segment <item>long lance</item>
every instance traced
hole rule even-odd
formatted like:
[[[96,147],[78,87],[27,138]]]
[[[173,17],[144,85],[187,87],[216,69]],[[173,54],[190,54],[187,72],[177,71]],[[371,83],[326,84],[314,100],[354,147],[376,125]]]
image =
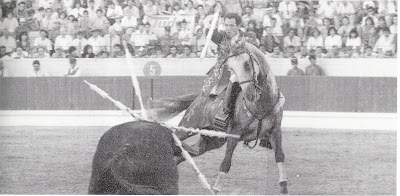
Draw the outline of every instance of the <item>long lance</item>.
[[[200,60],[202,60],[205,56],[209,46],[214,30],[215,27],[218,19],[219,17],[220,8],[218,7],[215,13],[214,14],[212,22],[209,30],[207,36],[205,45],[202,50],[201,57],[200,55]]]
[[[145,118],[140,116],[136,114],[129,108],[120,102],[116,100],[109,96],[110,95],[95,85],[92,84],[85,80],[84,81],[85,83],[89,85],[90,88],[104,98],[109,100],[114,103],[115,106],[121,110],[126,112],[130,114],[136,120],[141,120],[146,121],[157,122]],[[240,136],[238,135],[233,134],[229,134],[222,132],[210,131],[212,130],[197,129],[182,127],[181,126],[175,127],[160,123],[163,126],[169,129],[177,130],[187,132],[195,133],[199,133],[199,134],[213,137],[226,138],[224,137],[240,138]]]

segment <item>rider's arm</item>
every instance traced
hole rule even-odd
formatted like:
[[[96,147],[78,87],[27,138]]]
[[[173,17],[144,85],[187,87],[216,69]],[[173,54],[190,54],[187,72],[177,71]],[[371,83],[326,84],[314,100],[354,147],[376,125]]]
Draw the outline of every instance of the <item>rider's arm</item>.
[[[223,39],[223,33],[219,32],[218,29],[214,29],[214,31],[212,35],[211,39],[215,44],[220,45]]]

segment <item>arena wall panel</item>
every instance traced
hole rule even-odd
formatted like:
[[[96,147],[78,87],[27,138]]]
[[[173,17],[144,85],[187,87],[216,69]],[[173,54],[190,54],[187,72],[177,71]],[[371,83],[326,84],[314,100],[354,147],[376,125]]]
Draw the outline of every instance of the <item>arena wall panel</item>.
[[[50,77],[46,78],[0,78],[0,110],[117,110],[113,104],[90,89],[82,80],[86,80],[104,90],[113,98],[134,109],[141,109],[134,93],[130,77],[87,77],[69,78]],[[342,112],[352,112],[397,113],[397,79],[384,77],[288,77],[276,76],[277,82],[286,99],[284,109],[288,111]],[[146,104],[151,95],[155,99],[170,97],[192,93],[200,93],[205,76],[160,76],[158,77],[138,77],[141,88],[142,97]]]
[[[118,58],[113,59],[78,59],[77,64],[81,69],[81,76],[130,76],[133,70],[137,76],[144,76],[144,68],[147,63],[154,62],[160,65],[160,76],[204,76],[215,63],[216,59],[210,58],[206,58],[201,61],[197,58],[136,58],[132,59]],[[392,58],[380,59],[366,59],[360,58],[358,59],[318,59],[316,63],[322,67],[327,76],[358,77],[397,77],[397,59]],[[36,59],[19,59],[17,60],[4,60],[4,64],[7,69],[11,77],[28,77],[33,68],[31,63]],[[65,76],[69,67],[69,63],[68,59],[40,59],[41,67],[45,70],[52,76]],[[290,59],[286,58],[269,58],[268,61],[271,67],[272,72],[277,76],[286,76],[288,71],[292,68]],[[308,59],[303,58],[299,60],[298,67],[304,70],[310,63]]]

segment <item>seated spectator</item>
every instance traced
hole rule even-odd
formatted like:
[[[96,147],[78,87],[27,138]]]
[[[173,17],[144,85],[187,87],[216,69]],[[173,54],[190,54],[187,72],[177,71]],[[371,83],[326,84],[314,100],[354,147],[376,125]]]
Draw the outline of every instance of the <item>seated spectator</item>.
[[[47,36],[47,32],[45,30],[41,30],[40,33],[40,37],[36,38],[34,42],[33,43],[33,47],[37,48],[40,47],[44,47],[48,50],[46,51],[50,51],[52,47],[52,43],[51,42],[46,36]]]
[[[187,22],[185,19],[181,22],[182,28],[179,33],[178,35],[178,39],[179,39],[182,45],[190,45],[190,41],[191,41],[193,35],[191,29],[188,27]]]
[[[12,59],[16,59],[29,58],[28,52],[23,51],[22,47],[17,46],[15,50],[16,51],[12,53],[11,56]]]
[[[52,55],[51,57],[54,58],[65,58],[66,56],[66,55],[62,47],[60,46],[55,46],[55,51]]]
[[[84,58],[94,58],[95,56],[94,52],[93,54],[93,49],[91,45],[86,45],[84,48],[82,56]]]
[[[350,37],[348,37],[346,42],[345,46],[350,47],[353,49],[355,49],[359,50],[361,47],[361,39],[358,34],[358,33],[354,28],[350,33]]]
[[[115,44],[114,46],[114,50],[112,52],[112,58],[124,58],[125,56],[125,54],[122,48],[122,45],[120,44]]]
[[[288,0],[285,0],[281,2],[280,1],[278,9],[280,14],[281,15],[283,20],[283,24],[288,24],[288,21],[292,18],[293,18],[297,10],[296,2]]]
[[[300,46],[301,46],[301,41],[299,37],[295,35],[295,29],[290,29],[288,33],[288,37],[287,35],[284,39],[284,47],[286,48],[290,46],[294,46],[295,53],[296,52],[298,51]]]
[[[76,38],[72,40],[72,47],[73,45],[76,49],[78,54],[83,54],[83,49],[87,44],[87,40],[82,36],[84,35],[82,31],[80,31],[76,34]]]
[[[331,27],[333,27],[333,26],[330,19],[326,18],[323,21],[323,26],[318,27],[318,29],[320,32],[323,38],[326,39],[326,36],[327,38],[329,33],[328,32]]]
[[[327,56],[324,52],[323,48],[319,46],[318,45],[315,49],[315,54],[314,52],[315,57],[320,58],[325,58]],[[311,53],[310,51],[310,55],[311,57]]]
[[[17,18],[15,18],[12,12],[8,12],[10,13],[7,13],[7,18],[5,18],[3,19],[3,23],[1,27],[0,28],[1,30],[6,31],[13,33],[14,33],[16,28],[19,26],[19,22],[18,22]]]
[[[69,22],[66,14],[64,11],[62,11],[58,13],[59,17],[57,20],[58,21],[59,21],[61,25],[60,28],[67,29],[68,27]]]
[[[298,58],[298,53],[297,55],[296,47],[292,45],[290,45],[285,48],[284,57],[287,58]]]
[[[248,28],[248,22],[251,20],[256,20],[256,16],[254,16],[253,12],[253,8],[250,6],[246,6],[244,10],[245,11],[242,17],[242,23],[244,27],[244,28]]]
[[[110,25],[109,31],[111,30],[115,31],[117,35],[119,35],[123,34],[122,21],[122,16],[117,16],[119,17],[115,17],[115,21],[111,27]]]
[[[8,77],[9,76],[8,71],[9,70],[4,67],[4,64],[2,60],[0,60],[0,77]]]
[[[124,47],[126,55],[130,55],[134,56],[134,44],[129,42],[133,36],[132,35],[134,30],[131,27],[126,29],[125,34],[124,33],[121,37],[121,41]],[[126,49],[128,50],[129,54],[127,53]]]
[[[342,38],[344,42],[343,43],[345,44],[348,37],[349,37],[350,33],[354,28],[354,26],[349,23],[349,21],[348,17],[344,16],[346,17],[343,17],[342,22],[342,26],[338,29],[338,33]]]
[[[105,42],[105,47],[107,52],[112,53],[113,53],[114,46],[117,44],[121,44],[121,40],[119,36],[117,35],[115,31],[111,30],[110,33],[104,36]]]
[[[272,18],[275,18],[276,20],[276,25],[278,26],[282,26],[282,21],[280,15],[278,13],[274,13],[274,9],[275,11],[277,10],[271,7],[270,7],[266,9],[266,13],[267,12],[263,19],[263,26],[264,28],[268,26],[272,27]]]
[[[89,27],[90,25],[90,29],[103,29],[104,25],[107,21],[108,24],[108,21],[106,17],[104,16],[103,11],[102,9],[97,9],[96,12],[96,16],[92,18]],[[108,31],[108,26],[107,29]]]
[[[141,47],[136,50],[135,51],[135,56],[133,57],[138,58],[146,58],[147,57],[146,54],[144,47]]]
[[[309,53],[308,55],[308,51],[306,47],[304,46],[300,46],[299,58],[304,58],[308,57]]]
[[[0,47],[0,59],[10,59],[10,57],[6,52],[6,47],[2,45]]]
[[[166,57],[169,58],[177,58],[179,56],[178,53],[177,47],[175,45],[171,45],[170,50],[170,54]]]
[[[383,35],[379,37],[378,41],[376,43],[374,48],[374,52],[382,52],[381,55],[388,56],[393,56],[395,48],[394,47],[393,38],[394,36],[390,34],[390,30],[387,27],[382,30],[383,31]]]
[[[192,15],[197,15],[197,11],[194,7],[194,4],[192,0],[188,0],[190,1],[187,1],[187,5],[185,10],[183,11],[187,14],[186,15],[194,16]]]
[[[164,30],[164,35],[160,36],[158,39],[159,45],[160,43],[162,53],[166,56],[170,53],[169,52],[170,47],[172,44],[171,28],[168,26],[166,26]],[[200,45],[201,41],[201,38],[197,39],[197,36],[196,39],[196,45]],[[205,38],[206,37],[202,36],[204,39],[204,44],[205,42]],[[201,29],[200,30],[201,32]]]
[[[76,58],[71,58],[69,59],[70,63],[70,68],[69,68],[67,73],[66,76],[69,77],[77,77],[81,75],[81,71],[79,67],[76,64],[77,61]]]
[[[378,21],[378,27],[376,29],[379,36],[381,36],[383,34],[382,30],[383,28],[387,28],[386,22],[384,18],[385,17],[380,17]]]
[[[183,53],[178,57],[183,58],[195,58],[196,56],[193,52],[192,54],[191,47],[188,45],[184,45],[184,48]]]
[[[309,14],[309,18],[305,23],[305,35],[308,36],[312,36],[314,29],[316,29],[324,22],[320,19],[315,17],[315,13],[314,12],[310,12]]]
[[[69,15],[73,15],[76,18],[82,17],[83,16],[83,12],[86,10],[82,7],[81,8],[81,3],[79,2],[78,1],[75,5],[75,7],[73,9],[69,8],[68,13]]]
[[[390,30],[391,34],[396,34],[397,36],[397,27],[398,29],[397,24],[398,20],[397,19],[397,15],[394,15],[393,18],[393,24],[390,26]]]
[[[16,41],[12,36],[11,37],[12,33],[7,31],[3,31],[3,36],[0,37],[0,43],[4,46],[6,47],[6,53],[9,54],[15,50],[16,46]]]
[[[144,15],[143,18],[143,22],[146,23],[149,21],[149,18],[158,14],[157,8],[156,4],[155,6],[152,0],[147,0],[143,2],[143,9],[142,7]]]
[[[106,51],[102,51],[95,57],[98,58],[109,58],[110,55],[111,54]]]
[[[278,37],[273,35],[271,27],[267,26],[266,26],[264,30],[265,34],[261,39],[260,44],[265,46],[265,48],[268,53],[272,53],[274,49],[274,47],[279,46],[280,42],[279,38]]]
[[[81,55],[78,51],[76,47],[72,46],[68,49],[68,55],[67,53],[66,58],[80,58],[81,56]]]
[[[87,44],[92,46],[93,50],[93,53],[96,55],[100,53],[100,52],[105,50],[105,41],[103,37],[101,36],[100,35],[100,29],[95,29],[93,30],[92,31],[92,35],[88,40]]]
[[[338,46],[334,45],[336,46],[332,46],[332,49],[327,55],[328,58],[341,58],[345,57],[345,54],[340,51]]]
[[[117,5],[115,5],[115,3],[111,1],[108,2],[106,17],[107,15],[107,18],[111,20],[113,24],[113,22],[114,22],[116,18],[122,18],[123,14],[123,11],[121,6]]]
[[[324,47],[324,39],[321,34],[319,30],[318,29],[314,29],[312,33],[312,37],[309,37],[307,41],[306,46],[308,50],[312,50],[319,46],[322,47]]]
[[[345,55],[346,58],[359,58],[360,56],[359,52],[357,48],[353,49],[352,47],[344,47]]]
[[[362,44],[365,49],[366,46],[370,46],[373,47],[378,39],[379,37],[379,36],[375,28],[376,27],[372,27],[367,30],[369,31],[362,31]]]
[[[83,32],[83,29],[80,29],[79,25],[78,24],[78,20],[74,18],[68,26],[67,33],[68,34],[72,36],[76,35],[79,32]]]
[[[156,47],[156,52],[154,58],[165,58],[165,56],[161,50],[161,48],[160,47]]]
[[[54,42],[56,38],[60,35],[61,29],[61,22],[59,21],[55,21],[53,25],[52,24],[52,29],[50,29],[48,37],[52,42]]]
[[[34,69],[30,72],[28,76],[31,77],[46,77],[50,76],[47,72],[47,71],[42,68],[41,68],[39,60],[35,60],[34,59],[33,64]]]
[[[283,58],[283,55],[279,48],[279,46],[275,46],[277,47],[274,47],[273,52],[271,55],[268,55],[272,58]]]
[[[184,15],[186,14],[184,10],[182,8],[178,2],[174,2],[173,5],[172,14],[170,14],[176,16],[180,15]]]
[[[43,7],[39,7],[38,10],[33,17],[36,21],[40,24],[42,21],[46,16],[46,12],[44,8]]]
[[[88,11],[86,10],[84,11],[83,12],[83,16],[78,19],[78,24],[79,28],[83,31],[84,35],[84,37],[87,37],[89,35],[91,20],[89,17]]]
[[[272,17],[271,22],[272,35],[277,37],[279,38],[283,36],[283,31],[280,25],[279,27],[277,24],[277,19],[273,18]]]
[[[124,16],[132,16],[137,19],[140,18],[140,13],[139,8],[135,6],[133,0],[128,0],[126,1],[128,6],[123,9],[123,12]]]
[[[322,69],[319,65],[316,64],[316,57],[314,56],[310,56],[309,59],[311,63],[310,65],[306,67],[306,73],[304,73],[308,76],[323,76],[324,74],[323,70]]]
[[[326,0],[328,1],[324,1],[320,2],[320,6],[317,12],[318,14],[324,18],[328,19],[334,22],[336,28],[337,26],[338,28],[337,9],[336,2],[333,2],[333,0]]]
[[[376,12],[374,8],[375,7],[369,7],[367,10],[367,16],[364,16],[362,19],[361,26],[365,26],[366,25],[366,21],[368,18],[372,18],[371,19],[373,22],[376,28],[378,25],[378,18],[376,16]]]
[[[68,35],[66,29],[60,29],[60,34],[55,40],[54,47],[57,48],[61,48],[65,51],[67,51],[68,50],[71,45],[72,47],[72,40],[73,42],[72,36]]]
[[[47,30],[48,31],[52,29],[53,24],[55,20],[52,16],[53,14],[53,10],[51,8],[47,8],[45,12],[45,14],[46,14],[44,19],[42,20],[40,24],[40,28],[43,30]]]
[[[167,0],[160,0],[160,1],[157,7],[158,13],[160,15],[170,15],[172,14],[172,10],[171,6]]]
[[[135,28],[138,26],[137,18],[133,17],[135,16],[129,15],[128,16],[124,16],[122,19],[121,23],[121,27],[124,29],[126,29],[130,27]]]
[[[250,20],[248,23],[248,29],[247,27],[246,32],[250,32],[251,31],[255,33],[257,39],[260,40],[261,40],[263,34],[263,30],[262,29],[258,29],[257,26],[257,22],[254,20]]]
[[[42,46],[40,46],[36,49],[36,53],[34,54],[33,55],[34,58],[50,58],[50,55],[47,51],[46,53],[46,49]]]
[[[293,68],[288,71],[287,74],[289,76],[302,76],[304,75],[304,71],[298,68],[298,62],[297,58],[291,58],[291,63]]]
[[[23,18],[27,18],[29,16],[28,13],[28,8],[27,10],[25,1],[20,1],[22,2],[19,2],[17,7],[15,8],[14,8],[13,12],[14,16],[18,19]]]
[[[332,50],[332,46],[336,45],[340,48],[342,48],[342,40],[341,36],[337,35],[337,32],[335,28],[333,27],[332,26],[329,30],[329,35],[325,40],[325,49],[329,50],[328,51]]]
[[[198,24],[202,24],[204,23],[200,21],[204,21],[204,20],[207,16],[207,14],[203,6],[202,5],[198,5],[197,8],[196,23]]]
[[[54,0],[52,6],[53,10],[66,10],[66,7],[64,5],[64,1],[60,0]]]
[[[352,3],[347,0],[340,2],[338,7],[337,9],[337,13],[341,19],[342,18],[347,17],[349,19],[349,23],[352,25],[354,25],[355,17],[355,12],[356,12],[354,7]]]
[[[21,47],[23,51],[30,52],[31,50],[31,41],[29,39],[27,32],[23,32],[18,36],[17,41],[17,47]]]
[[[96,17],[96,12],[99,8],[95,6],[94,0],[89,0],[89,3],[87,9],[86,7],[86,11],[88,11],[88,15],[90,19],[92,19]]]
[[[365,48],[365,52],[363,57],[366,58],[377,58],[378,56],[377,54],[373,52],[372,47],[368,46]]]

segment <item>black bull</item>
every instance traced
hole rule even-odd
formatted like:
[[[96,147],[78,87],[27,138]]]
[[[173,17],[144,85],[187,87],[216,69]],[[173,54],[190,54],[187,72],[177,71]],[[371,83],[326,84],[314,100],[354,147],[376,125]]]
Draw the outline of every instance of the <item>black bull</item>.
[[[176,163],[174,159],[174,155],[179,156],[181,152],[179,148],[176,147],[170,130],[156,123],[141,121],[130,122],[119,125],[113,127],[104,134],[99,141],[92,165],[92,174],[89,187],[89,194],[165,194],[178,194],[178,172]]]

